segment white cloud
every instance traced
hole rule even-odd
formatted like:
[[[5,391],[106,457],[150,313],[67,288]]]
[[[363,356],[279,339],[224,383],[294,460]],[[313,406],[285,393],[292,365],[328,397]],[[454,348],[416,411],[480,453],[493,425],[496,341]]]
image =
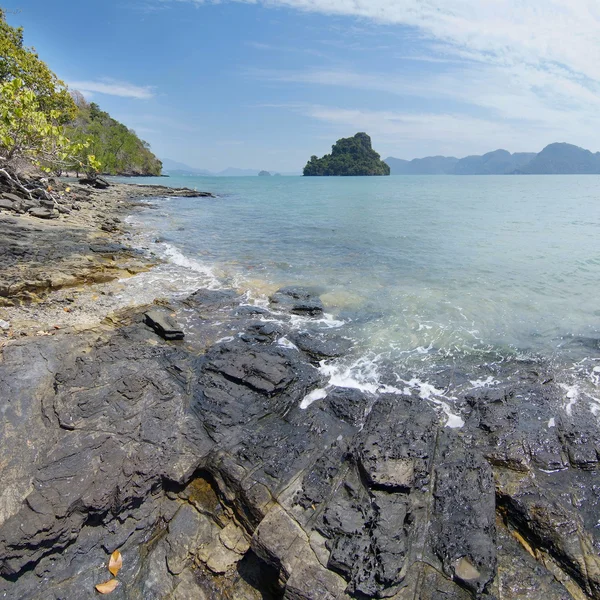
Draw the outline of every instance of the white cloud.
[[[68,86],[72,89],[80,91],[84,96],[89,97],[96,93],[124,97],[139,99],[148,99],[154,96],[153,88],[149,86],[139,86],[126,82],[117,81],[112,79],[104,79],[95,81],[69,81]]]
[[[236,2],[274,7],[286,7],[327,14],[353,16],[386,24],[404,25],[417,28],[423,35],[453,47],[474,59],[506,65],[528,64],[539,65],[555,63],[563,65],[575,74],[600,80],[600,4],[595,0],[488,0],[379,0],[230,0]],[[215,0],[186,0],[197,4],[212,3]]]
[[[414,41],[415,57],[406,56],[406,43],[392,72],[360,72],[346,68],[301,70],[292,72],[254,71],[255,76],[277,82],[362,89],[409,99],[421,98],[438,106],[418,114],[401,114],[392,110],[375,112],[351,107],[305,108],[303,114],[334,124],[344,123],[394,138],[400,143],[419,135],[429,139],[438,138],[440,146],[454,135],[467,147],[468,138],[473,145],[504,146],[514,150],[529,149],[534,150],[551,141],[570,141],[597,150],[599,144],[596,132],[600,129],[600,3],[596,0],[176,0],[202,4],[226,1],[350,17],[377,24],[411,28],[397,31],[405,41],[409,34]],[[419,73],[402,71],[407,59],[437,62],[436,68],[425,68]]]

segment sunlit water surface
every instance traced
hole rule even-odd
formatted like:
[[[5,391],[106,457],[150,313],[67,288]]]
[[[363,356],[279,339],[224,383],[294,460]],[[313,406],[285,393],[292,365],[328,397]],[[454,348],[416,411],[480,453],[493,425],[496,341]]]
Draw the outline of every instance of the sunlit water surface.
[[[600,370],[600,188],[600,176],[551,176],[320,178],[284,177],[140,179],[136,182],[190,187],[215,193],[216,198],[152,200],[156,208],[132,216],[145,246],[170,261],[138,284],[160,283],[173,293],[185,293],[199,287],[233,287],[247,292],[249,302],[264,302],[268,294],[283,285],[313,286],[321,294],[328,315],[319,326],[336,328],[356,342],[350,357],[325,366],[333,383],[352,385],[375,391],[382,384],[381,369],[394,376],[400,390],[411,388],[428,398],[449,396],[452,391],[427,388],[429,374],[452,365],[466,373],[475,366],[497,361],[539,358],[549,363],[564,380],[566,403],[576,394],[595,406]],[[493,384],[493,379],[474,379],[473,387]]]

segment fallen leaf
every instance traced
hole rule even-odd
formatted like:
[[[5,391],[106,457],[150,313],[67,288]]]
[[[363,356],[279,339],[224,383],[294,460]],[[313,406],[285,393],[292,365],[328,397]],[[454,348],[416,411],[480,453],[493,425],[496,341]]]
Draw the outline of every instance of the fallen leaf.
[[[69,187],[68,186],[65,190],[67,193],[71,191],[71,188]]]
[[[95,588],[100,594],[108,594],[114,591],[118,585],[118,579],[112,579],[104,583],[96,585]]]
[[[108,568],[112,575],[116,577],[119,571],[122,567],[122,558],[121,553],[116,549],[111,555],[109,562]]]

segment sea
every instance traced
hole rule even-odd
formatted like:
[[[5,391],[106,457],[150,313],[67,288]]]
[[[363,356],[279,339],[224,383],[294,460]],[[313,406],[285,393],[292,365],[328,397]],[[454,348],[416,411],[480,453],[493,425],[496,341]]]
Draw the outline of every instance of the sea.
[[[594,415],[600,412],[600,176],[402,176],[380,177],[245,177],[223,178],[197,177],[143,178],[124,182],[187,187],[214,193],[214,198],[149,199],[149,208],[130,216],[136,244],[165,261],[158,268],[129,280],[130,293],[154,290],[157,295],[183,296],[199,288],[234,288],[244,295],[245,302],[268,307],[268,296],[282,286],[303,285],[320,294],[326,313],[319,319],[298,318],[294,324],[297,329],[333,331],[354,342],[345,357],[320,363],[330,385],[358,388],[371,393],[413,393],[441,408],[449,427],[460,427],[463,422],[453,404],[470,389],[502,385],[500,364],[523,364],[524,369],[536,364],[550,371],[563,390],[566,411],[576,402],[584,403]],[[303,404],[324,398],[327,386]]]

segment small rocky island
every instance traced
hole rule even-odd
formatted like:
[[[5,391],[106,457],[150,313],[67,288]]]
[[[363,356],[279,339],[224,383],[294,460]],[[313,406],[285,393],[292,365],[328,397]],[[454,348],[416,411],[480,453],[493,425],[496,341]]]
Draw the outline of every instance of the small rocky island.
[[[303,175],[305,176],[390,176],[390,167],[382,161],[379,154],[373,150],[370,136],[363,132],[361,132],[352,137],[339,139],[332,147],[332,152],[319,159],[314,154],[304,168]]]

